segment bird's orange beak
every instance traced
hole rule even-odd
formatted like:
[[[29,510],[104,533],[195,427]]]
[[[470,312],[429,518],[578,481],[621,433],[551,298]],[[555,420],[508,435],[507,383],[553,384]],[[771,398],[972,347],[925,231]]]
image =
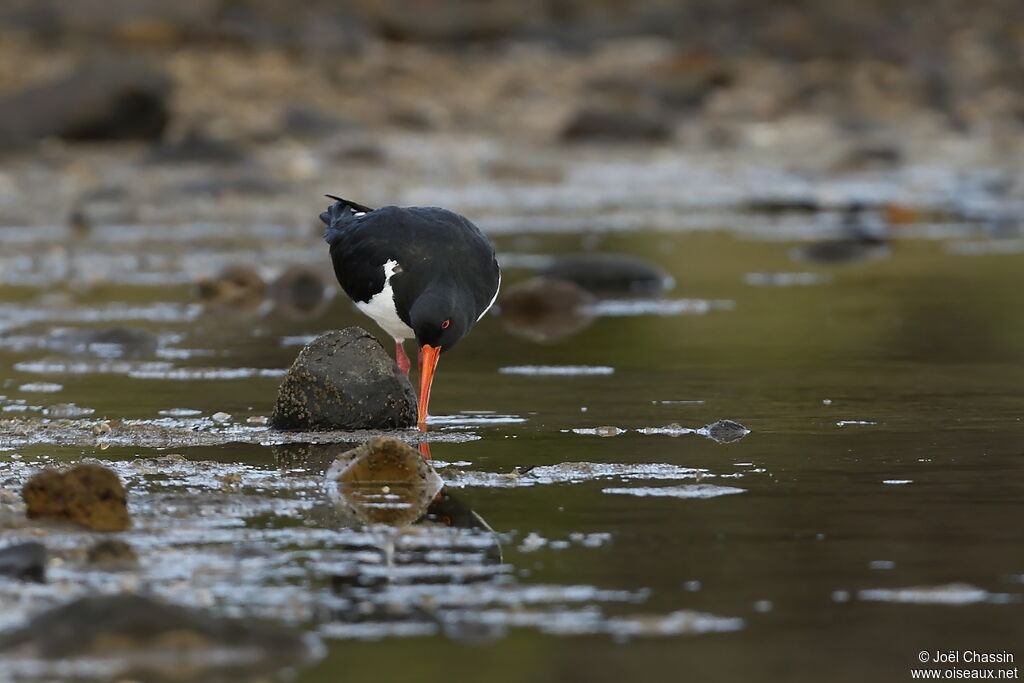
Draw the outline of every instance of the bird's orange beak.
[[[433,347],[429,345],[422,345],[419,360],[420,386],[418,409],[418,425],[421,432],[426,430],[425,425],[428,413],[428,407],[433,377],[440,357],[441,347]]]

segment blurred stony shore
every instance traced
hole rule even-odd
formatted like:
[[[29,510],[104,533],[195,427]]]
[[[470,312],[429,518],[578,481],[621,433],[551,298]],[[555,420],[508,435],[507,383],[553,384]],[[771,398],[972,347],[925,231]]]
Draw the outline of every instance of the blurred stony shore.
[[[1024,8],[1019,2],[771,2],[710,0],[684,3],[650,0],[641,2],[410,0],[284,3],[259,0],[130,1],[8,0],[0,9],[0,218],[7,225],[51,223],[72,219],[124,222],[166,219],[165,215],[131,207],[126,195],[152,205],[176,196],[192,199],[190,218],[202,218],[201,203],[292,195],[300,186],[303,200],[343,185],[371,194],[364,201],[401,200],[415,178],[454,184],[481,179],[516,184],[559,184],[566,174],[557,159],[585,158],[597,147],[606,160],[665,153],[813,173],[861,173],[932,163],[1014,171],[1020,166],[1024,105]],[[204,179],[191,171],[195,164],[232,169]]]

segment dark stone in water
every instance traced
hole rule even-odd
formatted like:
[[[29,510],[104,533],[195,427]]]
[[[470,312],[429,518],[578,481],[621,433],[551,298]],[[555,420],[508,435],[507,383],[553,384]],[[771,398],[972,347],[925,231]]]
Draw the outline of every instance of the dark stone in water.
[[[103,659],[118,668],[119,677],[134,673],[139,680],[163,680],[162,676],[183,675],[178,680],[238,680],[227,676],[226,667],[239,672],[260,665],[263,674],[278,668],[299,664],[312,656],[311,648],[301,635],[283,628],[246,621],[214,617],[199,611],[157,601],[140,595],[123,594],[86,597],[39,614],[19,629],[0,635],[0,651],[8,657],[27,657],[52,661],[83,657]],[[212,668],[225,675],[214,679],[196,675],[209,673]]]
[[[395,364],[375,338],[361,328],[351,327],[342,330],[325,333],[303,348],[282,382],[270,424],[277,429],[330,430],[385,429],[414,426],[417,418],[415,395],[407,379],[398,372]]]
[[[81,329],[69,331],[54,337],[47,345],[55,350],[76,355],[88,355],[106,358],[122,358],[135,360],[155,356],[159,343],[157,335],[150,331],[136,328],[114,327],[110,328]]]
[[[89,548],[87,552],[87,561],[104,569],[116,570],[134,568],[138,563],[138,557],[131,545],[124,541],[116,538],[107,538],[99,541]]]
[[[201,279],[197,284],[197,294],[211,309],[248,313],[255,312],[263,303],[267,294],[267,286],[258,272],[250,266],[238,264],[226,266],[212,278]]]
[[[539,273],[544,276],[569,281],[595,294],[616,296],[629,295],[654,295],[670,289],[674,284],[673,279],[664,271],[655,265],[637,257],[612,253],[580,253],[560,256]]]
[[[270,292],[275,304],[276,311],[291,319],[303,319],[315,317],[323,312],[329,301],[326,281],[319,271],[297,264],[285,270],[270,287]]]
[[[122,531],[130,527],[131,522],[126,505],[126,492],[120,480],[114,472],[97,464],[80,464],[64,472],[52,469],[46,469],[30,478],[22,489],[22,496],[27,506],[27,517],[32,518],[48,517],[65,519],[97,531]]]
[[[563,140],[570,142],[584,142],[588,141],[607,142],[662,142],[670,140],[674,137],[674,130],[671,120],[658,112],[632,109],[618,109],[599,107],[581,109],[568,123],[561,134]]]
[[[47,552],[45,546],[37,542],[26,542],[0,549],[0,576],[20,580],[33,581],[41,583],[45,581],[45,569]]]
[[[577,284],[556,278],[538,277],[509,287],[502,295],[495,312],[501,317],[503,326],[510,334],[539,343],[551,342],[566,338],[583,330],[594,318],[588,307],[596,302],[596,298]]]
[[[102,59],[87,63],[73,73],[52,81],[31,86],[0,100],[0,140],[19,142],[54,136],[74,140],[154,139],[161,135],[170,118],[168,103],[171,81],[161,72],[138,62]]]
[[[149,163],[236,163],[245,160],[246,154],[237,146],[229,142],[212,138],[201,132],[191,128],[178,139],[158,142],[150,150],[144,160]]]
[[[705,426],[707,437],[719,443],[730,443],[738,441],[748,435],[751,431],[742,425],[734,421],[726,419],[722,419]]]

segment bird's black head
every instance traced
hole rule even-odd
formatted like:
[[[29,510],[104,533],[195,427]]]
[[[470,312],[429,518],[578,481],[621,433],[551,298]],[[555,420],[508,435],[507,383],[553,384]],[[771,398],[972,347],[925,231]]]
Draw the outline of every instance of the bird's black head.
[[[465,308],[458,306],[456,301],[448,294],[428,291],[416,299],[410,310],[410,322],[419,348],[428,345],[446,351],[455,345],[468,332],[473,323],[465,312]]]

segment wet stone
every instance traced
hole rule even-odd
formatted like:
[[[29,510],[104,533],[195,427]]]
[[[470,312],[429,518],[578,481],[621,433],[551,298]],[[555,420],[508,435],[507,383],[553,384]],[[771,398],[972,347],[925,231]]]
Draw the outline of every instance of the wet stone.
[[[138,557],[131,545],[124,541],[116,538],[101,539],[87,550],[87,562],[104,569],[115,570],[135,568],[138,564]]]
[[[0,576],[20,580],[33,581],[41,583],[45,581],[46,549],[40,542],[27,542],[9,546],[0,549]]]
[[[560,256],[552,263],[541,271],[542,276],[569,281],[592,293],[609,296],[626,295],[654,295],[672,288],[674,281],[665,271],[650,262],[629,255],[610,253],[579,253]]]
[[[22,496],[27,506],[27,516],[34,519],[43,517],[65,519],[93,530],[111,532],[122,531],[130,527],[131,522],[126,505],[126,492],[118,476],[107,468],[94,464],[80,464],[64,472],[52,469],[46,469],[32,477],[22,489]]]
[[[79,140],[148,139],[159,137],[170,119],[168,104],[170,81],[163,73],[139,63],[101,59],[83,65],[77,71],[48,82],[33,85],[0,100],[0,141],[19,141],[39,139],[51,136]]]
[[[129,594],[86,597],[42,613],[23,627],[0,636],[0,650],[7,658],[40,660],[43,667],[50,661],[72,666],[76,659],[96,658],[109,663],[120,677],[131,675],[141,680],[162,680],[166,677],[178,680],[208,680],[214,669],[218,674],[217,680],[237,680],[230,676],[260,668],[263,674],[308,660],[315,653],[300,635],[282,628],[247,621],[219,618],[195,610],[156,601],[147,597]]]
[[[720,443],[730,443],[738,441],[748,435],[751,431],[742,425],[734,421],[726,419],[722,419],[706,426],[703,431],[705,431],[708,438]]]
[[[538,343],[552,342],[572,336],[587,327],[595,317],[589,308],[596,300],[594,296],[575,283],[555,278],[539,277],[511,286],[502,296],[497,311],[501,318],[503,326],[510,334]]]
[[[416,423],[416,399],[409,381],[398,372],[394,362],[375,338],[361,328],[351,327],[342,330],[325,333],[303,348],[281,384],[271,424],[275,428],[285,430],[343,430],[408,427]]]

